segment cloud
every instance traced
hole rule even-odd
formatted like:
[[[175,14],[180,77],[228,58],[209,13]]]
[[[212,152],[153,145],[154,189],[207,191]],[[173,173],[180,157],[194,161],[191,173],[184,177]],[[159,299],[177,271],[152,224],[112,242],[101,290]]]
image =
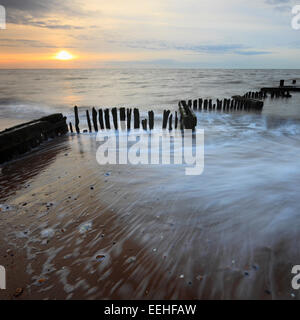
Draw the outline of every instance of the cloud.
[[[49,0],[45,1],[37,0],[1,0],[1,4],[6,8],[8,12],[11,11],[17,11],[29,14],[33,16],[44,14],[53,13],[53,12],[58,13],[63,13],[71,15],[82,15],[83,12],[78,1],[74,0],[75,1],[67,0],[62,1],[58,0]]]
[[[261,55],[272,54],[272,52],[268,51],[253,51],[249,50],[251,51],[235,51],[234,53],[238,54],[239,55],[247,55],[245,56],[249,55],[247,56]]]
[[[147,41],[143,40],[139,41],[124,41],[108,40],[109,43],[115,43],[129,48],[138,49],[152,50],[157,51],[171,50],[178,51],[184,51],[191,52],[199,54],[201,53],[206,54],[227,54],[250,55],[259,55],[272,54],[268,51],[251,50],[251,48],[242,44],[178,44],[170,42],[162,41],[149,40]]]
[[[62,1],[58,0],[49,0],[45,1],[35,0],[1,0],[1,4],[6,8],[7,14],[7,22],[9,23],[21,25],[29,25],[42,28],[57,29],[83,29],[84,27],[76,25],[62,23],[59,19],[54,20],[50,17],[56,16],[60,16],[72,18],[85,16],[89,14],[89,13],[82,9],[79,3],[80,2],[67,0]]]
[[[20,39],[14,39],[4,38],[0,38],[0,47],[24,47],[45,48],[58,48],[58,46],[57,46],[43,42],[38,40]],[[65,48],[69,48],[71,47],[67,47]]]
[[[292,7],[292,1],[290,0],[265,0],[265,3],[268,5],[273,6],[274,10],[285,13],[286,12],[290,12]]]
[[[265,3],[272,5],[285,4],[290,3],[290,0],[265,0]]]

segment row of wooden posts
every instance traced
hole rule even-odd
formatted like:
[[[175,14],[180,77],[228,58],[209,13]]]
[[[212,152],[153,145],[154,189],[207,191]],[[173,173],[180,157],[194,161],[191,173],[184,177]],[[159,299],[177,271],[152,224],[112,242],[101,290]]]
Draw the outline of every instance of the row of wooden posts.
[[[270,95],[272,99],[275,98],[291,98],[292,96],[289,91],[290,90],[280,89],[278,90],[274,90],[270,92]]]
[[[212,111],[216,110],[217,111],[241,110],[248,111],[260,111],[263,107],[263,101],[252,99],[245,97],[237,96],[233,96],[232,99],[228,99],[220,100],[213,101],[212,99],[200,99],[184,101],[184,100],[180,102],[182,106],[187,106],[187,107],[196,111]]]
[[[146,118],[141,120],[140,113],[139,109],[135,108],[134,109],[128,108],[123,107],[118,109],[116,107],[111,109],[99,109],[98,111],[94,108],[92,108],[92,119],[90,116],[89,110],[86,110],[86,115],[88,127],[88,131],[90,132],[94,131],[97,132],[104,129],[108,130],[112,129],[110,118],[110,111],[111,113],[113,122],[113,126],[115,130],[119,129],[118,112],[119,110],[119,116],[121,128],[122,130],[126,126],[129,131],[131,128],[131,121],[133,115],[133,129],[140,129],[141,125],[144,130],[153,130],[154,126],[154,113],[152,110],[148,112],[148,119]],[[162,124],[163,129],[167,129],[168,117],[169,119],[169,129],[172,130],[172,116],[169,111],[164,110],[163,125]],[[80,133],[78,107],[76,106],[74,107],[75,121],[75,129],[77,133]],[[175,114],[175,128],[177,128],[178,119],[176,111]],[[69,126],[71,133],[73,133],[73,127],[70,121]]]
[[[276,90],[270,91],[270,96],[272,99],[275,98],[288,98],[292,97],[288,89],[280,88],[276,88]],[[244,96],[245,98],[260,99],[266,99],[268,96],[266,91],[261,91],[257,92],[247,92]]]
[[[266,99],[267,97],[267,92],[258,91],[254,92],[250,91],[243,95],[245,96],[242,97],[253,99]]]
[[[179,115],[176,110],[174,116],[169,109],[163,111],[162,129],[166,129],[173,130],[173,126],[176,130],[179,126],[181,129],[194,129],[197,122],[197,117],[193,111],[212,111],[214,110],[219,111],[240,110],[249,111],[253,110],[257,111],[261,111],[263,107],[263,101],[254,99],[252,97],[257,97],[257,93],[248,93],[243,96],[233,96],[232,99],[216,100],[215,102],[211,99],[203,99],[201,98],[193,100],[181,101],[179,103]],[[94,108],[92,108],[92,117],[90,117],[90,112],[86,109],[86,115],[89,132],[101,130],[119,129],[119,118],[122,130],[126,126],[128,131],[131,129],[131,121],[133,116],[133,129],[140,129],[141,126],[144,130],[153,130],[154,126],[154,113],[152,110],[148,112],[148,118],[141,119],[140,113],[138,108],[134,108],[134,109],[122,107],[118,109],[117,107],[110,109],[99,109],[98,111]],[[75,120],[75,131],[80,134],[78,107],[74,106]],[[70,130],[73,134],[73,127],[71,121],[69,125]],[[111,112],[113,122],[113,126],[111,125],[110,116]]]

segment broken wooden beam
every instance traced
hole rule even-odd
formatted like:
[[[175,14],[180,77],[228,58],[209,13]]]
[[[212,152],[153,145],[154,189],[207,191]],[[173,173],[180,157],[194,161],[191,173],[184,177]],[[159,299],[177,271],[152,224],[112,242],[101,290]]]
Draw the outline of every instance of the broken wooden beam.
[[[66,118],[62,114],[58,113],[35,120],[22,124],[13,127],[0,132],[0,163],[3,163],[12,159],[29,151],[33,148],[39,145],[50,137],[53,138],[57,136],[60,136],[68,132],[68,126],[66,122]]]

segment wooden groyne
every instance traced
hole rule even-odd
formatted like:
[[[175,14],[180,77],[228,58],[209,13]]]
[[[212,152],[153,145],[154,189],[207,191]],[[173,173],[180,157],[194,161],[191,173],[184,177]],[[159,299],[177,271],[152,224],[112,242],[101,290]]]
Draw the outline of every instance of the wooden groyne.
[[[250,92],[245,94],[244,96],[234,96],[230,99],[216,99],[215,101],[211,99],[205,99],[199,98],[199,99],[184,101],[184,100],[179,103],[186,111],[188,107],[188,109],[196,111],[210,111],[225,112],[238,110],[241,111],[254,112],[258,112],[262,110],[264,105],[263,99],[267,96],[262,93],[255,93]]]
[[[51,115],[35,120],[22,124],[18,125],[0,132],[0,164],[1,164],[27,152],[41,144],[42,142],[51,138],[65,134],[68,132],[68,126],[66,122],[66,117],[59,113]]]
[[[264,101],[268,96],[268,92],[271,98],[291,98],[290,91],[300,91],[300,87],[296,87],[296,80],[292,80],[292,85],[288,86],[284,85],[284,80],[281,80],[278,87],[263,88],[259,91],[254,92],[250,91],[241,96],[237,95],[233,96],[229,99],[218,99],[204,98],[181,100],[178,104],[178,110],[172,113],[170,110],[163,110],[161,128],[165,130],[190,129],[194,130],[197,125],[197,117],[195,112],[230,112],[234,111],[257,112],[261,112],[264,105]],[[0,164],[16,157],[30,150],[49,138],[53,138],[68,132],[80,134],[80,123],[79,110],[76,105],[74,108],[74,125],[70,121],[67,126],[66,119],[62,114],[55,114],[25,123],[0,132]],[[129,130],[134,129],[153,130],[155,127],[155,116],[153,110],[146,112],[146,116],[142,116],[138,108],[124,108],[126,107],[107,109],[98,109],[94,108],[85,111],[88,129],[85,129],[81,132],[97,132],[100,130]]]
[[[178,104],[178,110],[173,113],[169,110],[163,110],[162,121],[161,125],[163,130],[182,129],[195,129],[197,122],[197,117],[194,111],[212,111],[225,112],[237,110],[251,112],[260,112],[263,108],[264,104],[263,100],[267,97],[267,92],[248,92],[242,96],[234,96],[230,99],[218,99],[214,100],[201,98],[197,99],[181,100]],[[138,108],[127,108],[123,107],[119,108],[115,107],[111,109],[92,109],[92,117],[94,132],[98,132],[98,130],[113,130],[125,129],[129,130],[134,129],[153,130],[155,123],[154,111],[152,110],[148,111],[148,117],[142,118]],[[79,123],[78,108],[76,105],[74,108],[76,133],[80,133]],[[91,120],[89,111],[86,109],[86,118],[88,126],[88,130],[84,128],[83,132],[92,132]],[[73,125],[70,122],[70,132]]]
[[[285,80],[280,80],[280,83],[278,87],[265,87],[261,88],[261,91],[265,93],[266,92],[270,93],[271,94],[271,98],[278,98],[282,97],[285,98],[289,98],[291,97],[290,92],[300,92],[300,87],[297,87],[296,84],[296,80],[292,80],[292,85],[285,86]]]
[[[134,129],[153,130],[155,126],[155,115],[153,110],[146,112],[147,116],[142,118],[138,108],[123,108],[125,107],[117,108],[115,107],[111,109],[100,109],[97,111],[94,107],[92,110],[93,127],[91,124],[90,114],[89,110],[85,110],[88,129],[83,130],[84,133],[91,132],[98,132],[98,130],[129,130]],[[195,129],[197,122],[197,117],[191,108],[182,101],[179,104],[179,110],[173,113],[169,110],[163,110],[162,124],[161,125],[164,130],[170,130],[177,129],[179,123],[181,129]],[[80,133],[78,108],[76,105],[74,108],[76,133]],[[73,133],[73,127],[70,121],[69,126],[71,133]]]

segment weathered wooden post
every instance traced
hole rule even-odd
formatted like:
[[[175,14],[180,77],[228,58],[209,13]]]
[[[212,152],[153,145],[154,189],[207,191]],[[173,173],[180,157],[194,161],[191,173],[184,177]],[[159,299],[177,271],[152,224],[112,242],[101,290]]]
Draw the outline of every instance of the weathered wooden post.
[[[178,125],[178,115],[176,110],[175,112],[175,129],[177,129]]]
[[[86,110],[87,123],[88,123],[89,132],[92,132],[91,122],[89,112],[90,111]]]
[[[237,100],[234,100],[234,110],[238,109],[237,108]]]
[[[206,98],[204,101],[204,110],[208,110],[207,109],[208,100]]]
[[[234,100],[231,100],[230,110],[231,109],[235,108],[234,107]]]
[[[192,100],[188,100],[188,107],[191,108],[192,108]]]
[[[201,110],[202,109],[203,99],[201,98],[199,99],[198,100],[198,109]]]
[[[69,124],[70,132],[73,133],[73,129],[72,124],[70,121]]]
[[[80,122],[79,120],[78,111],[78,107],[76,106],[74,107],[75,119],[75,125],[76,131],[79,135],[80,132],[79,123]]]
[[[124,107],[121,107],[120,110],[120,121],[124,121],[122,122],[126,121],[126,111]]]
[[[285,81],[284,80],[280,80],[280,87],[284,87],[284,83]]]
[[[167,125],[168,118],[170,113],[170,110],[164,110],[163,117],[163,121],[162,128],[165,129],[166,129]]]
[[[107,130],[111,129],[110,124],[110,120],[109,109],[105,109],[104,111],[105,119],[105,125],[106,129],[109,129]]]
[[[126,125],[125,123],[126,121],[126,110],[123,106],[121,109],[120,107],[120,119],[121,129],[124,130]]]
[[[148,112],[149,122],[149,129],[152,130],[153,130],[154,126],[154,113],[152,110]]]
[[[227,100],[228,99],[224,98],[223,103],[223,111],[227,110],[226,109],[226,106]]]
[[[140,122],[142,122],[143,131],[144,129],[146,132],[147,128],[147,119],[144,119]]]
[[[112,113],[114,126],[116,131],[117,129],[118,131],[118,124],[117,113],[117,109],[115,106],[114,109],[113,107],[111,111]]]
[[[209,109],[211,112],[212,108],[212,99],[209,99]]]
[[[172,124],[173,114],[170,114],[169,121],[169,129],[170,131],[174,128],[172,128]]]
[[[196,110],[197,110],[197,105],[198,101],[196,100],[194,100],[193,103],[193,109]]]
[[[131,121],[132,109],[129,109],[128,107],[127,112],[127,130],[130,130],[131,128]]]
[[[98,112],[99,117],[99,121],[100,129],[103,130],[104,130],[104,126],[103,115],[103,110],[101,109],[99,109],[99,114]]]
[[[265,100],[268,96],[267,97],[267,92],[265,90],[263,93],[263,97]]]
[[[140,117],[139,110],[136,108],[134,108],[134,129],[139,129],[140,127]]]
[[[98,132],[97,116],[97,112],[95,108],[93,106],[92,110],[92,114],[93,124],[95,132]]]

